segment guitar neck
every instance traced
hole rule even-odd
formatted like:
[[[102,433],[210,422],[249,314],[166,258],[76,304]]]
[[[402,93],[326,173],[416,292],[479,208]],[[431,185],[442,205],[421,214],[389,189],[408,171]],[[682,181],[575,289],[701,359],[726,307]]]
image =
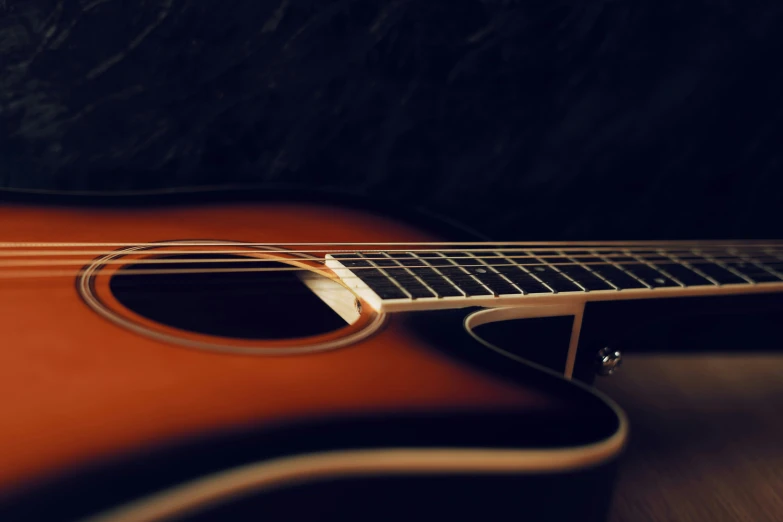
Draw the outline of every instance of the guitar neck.
[[[326,254],[326,264],[340,279],[373,307],[388,312],[484,306],[501,306],[588,301],[717,295],[783,291],[783,243],[769,242],[735,242],[665,243],[647,242],[625,243],[510,243],[434,244],[396,245],[391,249],[364,250]]]

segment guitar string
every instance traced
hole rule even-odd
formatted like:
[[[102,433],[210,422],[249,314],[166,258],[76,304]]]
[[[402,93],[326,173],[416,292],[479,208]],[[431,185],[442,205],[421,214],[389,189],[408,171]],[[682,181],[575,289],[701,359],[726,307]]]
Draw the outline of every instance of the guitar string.
[[[228,267],[187,269],[176,268],[166,269],[123,269],[117,274],[126,275],[164,275],[187,274],[234,273],[287,272],[293,272],[314,271],[313,267],[307,268],[295,266],[287,267],[231,268]],[[429,269],[433,268],[440,269],[447,268],[451,269],[472,268],[483,269],[487,272],[479,272],[479,276],[489,274],[499,275],[488,268],[507,267],[518,267],[522,274],[531,275],[526,269],[531,269],[535,272],[535,267],[582,266],[595,266],[606,267],[611,265],[607,263],[548,263],[519,265],[511,263],[507,264],[496,264],[488,266],[484,264],[458,265],[451,264],[437,265],[397,266],[384,266],[380,267],[384,272],[403,271],[402,275],[412,275],[406,270],[416,268]],[[83,273],[84,268],[76,270],[0,270],[0,279],[11,279],[49,277],[72,277]],[[465,272],[457,276],[444,274],[444,278],[455,283],[464,282],[476,282],[476,274],[469,272]],[[366,267],[353,267],[347,269],[352,272],[370,270],[378,271],[378,267],[368,266]],[[637,265],[650,267],[646,262],[618,262],[621,267]],[[693,266],[715,264],[708,260],[688,262]],[[361,276],[354,275],[340,278],[344,280],[354,278],[362,280]],[[678,264],[673,261],[665,264]],[[666,277],[661,272],[660,277]]]
[[[671,252],[640,255],[638,259],[629,260],[624,258],[634,257],[633,252],[602,255],[588,254],[571,256],[559,254],[529,255],[454,256],[432,256],[420,255],[413,257],[395,257],[364,255],[359,258],[350,258],[349,261],[384,261],[384,263],[394,263],[399,260],[418,261],[438,261],[447,263],[439,266],[443,267],[456,266],[447,262],[455,260],[478,260],[482,261],[513,260],[541,260],[545,259],[562,260],[564,265],[585,264],[607,265],[613,262],[624,264],[634,264],[688,262],[704,262],[705,256],[694,252]],[[328,261],[324,258],[258,258],[246,256],[228,259],[217,257],[212,258],[180,259],[153,258],[149,259],[111,259],[97,262],[103,265],[131,265],[192,264],[236,263],[283,263],[297,260],[324,264]],[[0,268],[15,268],[31,266],[40,267],[55,266],[86,265],[97,261],[94,259],[10,259],[0,260]],[[715,255],[707,251],[700,251],[711,260],[733,262],[742,262],[744,258],[738,255]],[[555,264],[547,261],[531,263],[511,263],[527,266],[545,266]],[[400,265],[401,268],[428,268],[427,263],[419,266],[411,265]],[[266,251],[231,251],[244,254],[255,253],[267,254]],[[227,252],[199,251],[199,254],[224,254]],[[176,254],[185,254],[196,255],[194,251],[177,251]],[[149,254],[148,250],[128,253],[136,255]],[[385,265],[381,268],[394,268],[398,265]],[[752,258],[759,257],[747,252],[746,256]],[[166,251],[164,255],[172,255],[176,252]],[[667,256],[676,256],[676,262]],[[497,264],[493,262],[492,266],[502,266]],[[458,266],[467,266],[459,262]],[[592,261],[584,260],[591,257]],[[475,266],[485,266],[483,263]]]
[[[290,243],[254,243],[211,241],[178,241],[174,243],[158,242],[135,243],[43,242],[0,242],[0,249],[12,250],[22,248],[34,249],[51,248],[113,247],[112,250],[91,251],[98,255],[113,253],[118,248],[156,248],[175,245],[182,247],[189,246],[214,247],[218,246],[259,248],[296,246],[301,247],[386,247],[393,246],[410,247],[402,249],[374,248],[330,248],[331,251],[339,252],[398,251],[433,251],[437,252],[482,251],[496,250],[502,247],[521,247],[527,250],[551,250],[555,246],[559,250],[584,250],[585,248],[606,250],[631,248],[635,250],[647,248],[663,249],[668,247],[677,248],[783,248],[783,241],[681,241],[601,242],[438,242],[413,242],[311,243],[306,242]],[[309,249],[282,249],[278,252],[299,253],[324,252],[322,248],[317,250]],[[462,248],[475,246],[485,248]],[[431,248],[444,246],[452,248]]]
[[[309,250],[305,251],[279,250],[261,250],[253,248],[249,250],[163,250],[163,254],[203,255],[245,254],[245,257],[230,259],[206,258],[180,260],[148,259],[136,259],[131,262],[124,259],[102,261],[101,264],[204,264],[228,262],[239,263],[279,263],[287,260],[279,258],[250,258],[246,255],[251,253],[276,254],[363,254],[361,258],[372,261],[394,262],[397,258],[382,255],[386,253],[418,253],[415,257],[402,258],[424,261],[424,265],[383,266],[384,269],[431,268],[427,263],[447,260],[446,264],[436,268],[447,268],[452,265],[448,260],[466,259],[477,260],[519,259],[544,260],[539,266],[553,265],[547,259],[563,259],[569,255],[575,259],[564,264],[590,264],[585,257],[601,260],[596,264],[609,265],[613,262],[625,264],[638,262],[620,258],[637,256],[642,260],[637,263],[661,262],[660,257],[674,256],[678,259],[664,259],[665,263],[673,262],[700,263],[707,256],[716,261],[746,261],[736,253],[739,249],[725,248],[718,249],[694,248],[687,250],[673,250],[659,249],[653,252],[649,247],[643,250],[624,248],[578,250],[558,249],[554,254],[552,250],[499,248],[475,250],[451,249],[455,254],[470,254],[474,252],[480,255],[461,256],[457,255],[431,256],[426,254],[438,254],[438,250],[391,250],[337,251]],[[107,251],[42,251],[20,250],[0,251],[0,263],[0,270],[34,266],[38,267],[80,265],[94,263],[97,259],[51,259],[56,256],[75,256],[91,254],[120,255],[155,255],[149,249],[127,252],[117,250]],[[745,246],[741,251],[744,256],[752,258],[775,256],[783,252],[774,249]],[[308,256],[304,259],[312,262],[325,263],[325,258]],[[46,258],[46,262],[35,259],[16,259],[25,257]],[[518,263],[534,267],[538,263]],[[193,246],[215,246],[198,243]],[[248,245],[231,243],[233,247]],[[463,262],[456,265],[466,266]]]
[[[439,268],[484,268],[486,264],[448,263],[455,259],[487,260],[520,259],[565,259],[564,254],[570,254],[578,259],[565,262],[518,263],[529,268],[564,265],[575,266],[610,266],[614,262],[623,265],[648,265],[651,261],[661,263],[660,257],[676,256],[677,259],[663,259],[667,263],[712,264],[716,261],[747,261],[729,251],[738,249],[729,247],[723,242],[705,242],[703,247],[692,242],[676,242],[677,246],[686,244],[690,250],[661,249],[658,245],[674,243],[636,242],[645,249],[630,248],[604,242],[592,242],[599,245],[588,249],[587,256],[601,260],[596,263],[585,260],[583,243],[556,243],[561,246],[553,256],[551,248],[533,248],[531,243],[514,242],[422,243],[289,243],[269,245],[264,244],[209,241],[175,242],[176,247],[190,246],[199,247],[229,246],[251,248],[251,250],[197,250],[165,250],[164,254],[238,254],[259,253],[269,254],[340,253],[363,253],[363,260],[384,261],[383,271]],[[103,251],[66,251],[37,250],[54,246],[127,246],[132,244],[108,243],[0,243],[0,257],[49,257],[48,261],[24,259],[8,259],[0,262],[0,268],[7,268],[85,265],[96,260],[64,259],[51,259],[52,256],[69,256],[91,254],[150,254],[149,249],[127,252],[119,250]],[[252,247],[279,247],[284,245],[364,246],[399,245],[403,246],[422,245],[430,247],[437,245],[460,246],[473,245],[490,246],[494,248],[466,250],[462,248],[441,249],[365,250],[258,250]],[[244,258],[228,260],[216,258],[175,260],[166,259],[104,260],[101,265],[126,264],[139,265],[233,263],[281,263],[280,258]],[[138,272],[146,275],[163,274],[279,271],[300,271],[308,268],[287,267],[234,269],[221,268],[213,269],[145,269]],[[385,252],[411,253],[420,251],[426,255],[406,258],[426,262],[421,265],[387,264],[395,259],[381,255]],[[754,258],[759,256],[753,254],[775,255],[765,243],[741,242],[745,255]],[[13,271],[12,277],[32,277],[50,275],[77,275],[82,269],[72,271]],[[472,253],[493,252],[490,256],[429,256],[425,254],[438,252]],[[136,246],[171,248],[172,243],[137,243]],[[351,267],[350,270],[378,270],[375,266]],[[327,260],[308,256],[308,261],[323,264]],[[496,267],[519,265],[512,263],[491,263]],[[523,245],[527,248],[498,248],[504,245],[514,246]],[[474,281],[473,276],[465,273],[465,280]],[[620,259],[639,255],[640,260]],[[123,269],[123,274],[131,275],[131,269]],[[439,261],[446,264],[440,265],[429,261]],[[497,251],[503,252],[503,257],[496,255]],[[711,256],[706,260],[702,255]],[[523,253],[519,257],[513,253]],[[652,255],[657,259],[648,259]]]
[[[697,251],[712,252],[751,251],[763,250],[778,253],[783,252],[783,245],[777,248],[749,245],[740,248],[715,246],[705,247],[691,245],[687,248],[663,248],[652,245],[644,249],[625,248],[620,246],[612,247],[597,247],[523,248],[505,247],[501,244],[493,244],[492,248],[472,249],[416,249],[367,249],[357,250],[341,249],[293,250],[260,248],[266,245],[247,243],[242,244],[234,243],[225,245],[235,248],[226,250],[168,250],[169,248],[192,247],[220,247],[224,244],[185,243],[167,244],[157,243],[155,247],[165,249],[165,254],[246,254],[252,252],[262,252],[268,254],[372,254],[395,253],[442,253],[446,252],[461,253],[493,253],[498,252],[542,254],[546,255],[556,251],[577,255],[591,255],[596,252],[619,255],[632,254],[657,254],[661,252],[672,254],[683,252],[691,254]],[[21,250],[14,247],[8,247],[4,250],[0,246],[0,257],[33,257],[89,255],[93,256],[117,254],[126,254],[132,252],[149,252],[153,247],[138,247],[134,251],[114,250],[53,250],[31,249]],[[275,247],[279,245],[269,245]]]

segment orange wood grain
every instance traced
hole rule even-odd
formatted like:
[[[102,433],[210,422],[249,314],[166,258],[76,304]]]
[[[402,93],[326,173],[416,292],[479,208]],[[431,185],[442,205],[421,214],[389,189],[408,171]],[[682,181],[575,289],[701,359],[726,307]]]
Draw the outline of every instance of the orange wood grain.
[[[344,412],[408,410],[474,405],[512,405],[536,407],[544,400],[534,392],[494,380],[437,353],[392,319],[381,332],[357,345],[319,354],[276,357],[228,355],[198,351],[159,342],[126,330],[101,318],[80,301],[71,278],[45,278],[25,280],[0,280],[0,455],[0,489],[74,465],[215,429]],[[148,210],[92,210],[0,206],[0,242],[141,242],[198,238],[253,242],[424,241],[434,239],[394,222],[366,214],[328,207],[271,204],[257,205],[185,207]]]

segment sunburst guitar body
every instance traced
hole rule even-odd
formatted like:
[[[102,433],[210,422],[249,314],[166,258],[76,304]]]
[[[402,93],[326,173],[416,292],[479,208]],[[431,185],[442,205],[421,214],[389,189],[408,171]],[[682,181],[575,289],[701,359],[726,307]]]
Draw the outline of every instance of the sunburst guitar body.
[[[703,253],[702,266],[678,247],[666,252],[675,263],[710,283],[691,284],[660,266],[658,281],[676,281],[677,285],[656,284],[646,269],[656,270],[655,260],[624,264],[619,255],[644,256],[659,246],[609,245],[452,244],[394,219],[346,207],[278,201],[118,208],[11,204],[0,206],[0,403],[0,520],[136,521],[457,520],[605,520],[617,463],[628,435],[627,420],[615,404],[573,376],[582,312],[587,301],[717,293],[775,293],[781,286],[769,245],[751,245],[757,269],[770,276],[766,281],[716,282],[708,263],[737,274],[713,252]],[[527,339],[514,335],[514,325],[533,317],[569,317],[563,352],[533,361]],[[582,279],[555,255],[584,271]],[[620,271],[639,284],[620,283]],[[593,289],[588,274],[605,284]]]

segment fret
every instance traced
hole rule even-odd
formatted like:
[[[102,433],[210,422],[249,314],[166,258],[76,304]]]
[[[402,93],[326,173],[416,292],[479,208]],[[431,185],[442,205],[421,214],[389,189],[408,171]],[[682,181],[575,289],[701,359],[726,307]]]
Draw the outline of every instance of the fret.
[[[516,290],[515,294],[546,293],[552,293],[552,291],[535,278],[513,263],[513,261],[496,252],[489,252],[485,253],[481,253],[480,259],[476,260],[487,266],[495,273],[509,283]]]
[[[348,269],[359,268],[353,273],[363,282],[376,294],[382,299],[409,299],[411,296],[383,271],[374,266],[371,262],[363,259],[357,254],[348,254],[336,253],[331,256]]]
[[[650,253],[644,252],[637,254],[638,257],[644,260],[649,264],[659,269],[673,279],[685,286],[715,286],[715,282],[696,272],[681,262],[670,256],[663,251]]]
[[[496,274],[511,286],[514,290],[514,294],[525,294],[526,292],[516,284],[498,268],[499,262],[501,259],[497,254],[490,252],[482,252],[479,257],[478,257],[471,253],[469,254],[479,262],[489,268],[492,272]],[[499,267],[501,269],[505,267],[505,264]]]
[[[526,256],[530,256],[531,259],[523,258],[522,261],[536,265],[526,268],[549,287],[556,292],[582,292],[586,290],[580,285],[548,263],[543,259],[536,256],[530,252],[525,252]],[[520,260],[516,260],[518,264]]]
[[[754,260],[763,264],[766,266],[771,267],[776,265],[783,266],[783,262],[781,257],[777,255],[773,255],[765,252],[766,253],[758,253],[753,255]]]
[[[744,280],[745,283],[755,284],[755,281],[741,270],[739,270],[739,266],[747,263],[737,256],[727,250],[722,250],[715,253],[722,254],[720,257],[716,257],[704,251],[695,251],[698,255],[700,252],[703,257],[723,268]],[[754,270],[747,266],[748,270]]]
[[[561,251],[561,258],[575,264],[565,264],[557,266],[560,270],[584,287],[586,291],[609,290],[619,290],[620,288],[610,283],[596,272],[590,269],[585,265],[582,264],[573,257],[570,257]]]
[[[732,293],[738,291],[734,286],[775,285],[771,288],[747,291],[756,292],[776,291],[779,285],[783,289],[783,253],[732,245],[689,249],[685,246],[668,250],[653,245],[638,249],[621,245],[611,248],[586,245],[571,249],[564,245],[552,244],[541,248],[505,248],[501,245],[478,250],[447,249],[434,251],[422,249],[334,253],[327,256],[327,266],[374,306],[381,303],[387,311],[419,310],[460,306],[460,298],[472,298],[477,306],[513,305],[525,296],[595,294],[595,297],[578,297],[587,300],[625,299],[626,292],[629,299],[645,298],[649,290],[658,290],[649,296],[676,296],[680,289],[690,290],[685,295]],[[722,285],[730,285],[725,291],[719,290]]]
[[[647,269],[645,267],[652,269],[651,276],[656,276],[652,280],[653,283],[657,283],[657,285],[653,285],[653,288],[662,287],[672,287],[676,286],[685,287],[686,285],[675,277],[664,268],[660,266],[660,264],[649,262],[635,253],[630,253],[633,257],[643,264],[638,267],[643,271]],[[663,275],[663,283],[661,277]]]
[[[525,294],[546,293],[553,293],[554,291],[533,274],[527,271],[516,263],[514,258],[509,258],[505,256],[500,252],[493,253],[495,257],[491,257],[488,261],[497,271],[501,273]]]
[[[666,273],[671,275],[675,279],[687,287],[700,286],[715,286],[717,283],[700,274],[691,268],[669,256],[664,254],[654,256],[655,260],[651,262],[654,266],[659,267]],[[644,259],[649,259],[644,254]]]
[[[731,269],[715,259],[706,255],[702,255],[698,250],[691,250],[698,265],[699,270],[720,284],[743,284],[752,283],[753,281]],[[706,262],[700,261],[705,260]]]
[[[632,275],[652,289],[670,287],[682,287],[684,285],[647,263],[628,252],[623,251],[618,255],[611,258],[617,266],[621,266],[624,271]],[[629,260],[617,261],[618,258]]]
[[[773,255],[766,252],[755,252],[751,254],[745,254],[742,258],[753,263],[758,267],[763,269],[779,278],[783,279],[783,263],[781,260],[780,256]]]
[[[782,282],[783,278],[772,270],[768,268],[751,257],[734,249],[729,249],[729,253],[736,259],[723,262],[727,267],[741,274],[756,284],[774,282]]]
[[[720,286],[722,284],[705,272],[701,270],[701,265],[694,265],[680,258],[676,255],[671,252],[666,252],[666,255],[675,263],[683,266],[687,269],[704,278],[711,282],[714,285]]]
[[[739,261],[737,262],[732,262],[724,263],[726,267],[736,272],[741,274],[752,282],[756,283],[781,282],[781,278],[769,270],[762,266],[751,261]]]
[[[751,259],[760,266],[771,272],[777,276],[783,278],[783,263],[779,257],[765,253],[760,254],[754,254]]]
[[[370,262],[386,273],[389,276],[406,292],[410,295],[411,299],[435,297],[435,294],[430,290],[413,275],[394,260],[388,258],[384,259],[379,257],[374,253]],[[358,254],[366,259],[369,259],[362,254]]]
[[[470,273],[492,292],[494,296],[521,294],[522,292],[490,267],[475,256],[467,252],[465,253],[454,253],[454,260],[457,264],[462,265],[462,268]],[[482,258],[484,254],[482,251]]]
[[[461,297],[465,295],[456,285],[451,282],[429,265],[427,261],[412,253],[395,253],[386,254],[408,270],[430,289],[435,293],[436,297],[440,298],[445,297]],[[421,266],[426,264],[426,267]]]
[[[609,257],[605,257],[597,253],[593,254],[599,259],[608,264],[596,268],[603,272],[606,277],[614,283],[619,285],[624,289],[649,289],[653,288],[644,281],[623,268],[623,266],[615,262],[611,261]]]
[[[468,296],[483,296],[492,295],[494,294],[477,279],[463,268],[459,267],[455,262],[443,254],[434,252],[422,253],[422,257],[428,258],[428,263],[436,269]]]
[[[783,278],[783,263],[763,263],[762,266],[769,271],[772,271],[776,275]]]

